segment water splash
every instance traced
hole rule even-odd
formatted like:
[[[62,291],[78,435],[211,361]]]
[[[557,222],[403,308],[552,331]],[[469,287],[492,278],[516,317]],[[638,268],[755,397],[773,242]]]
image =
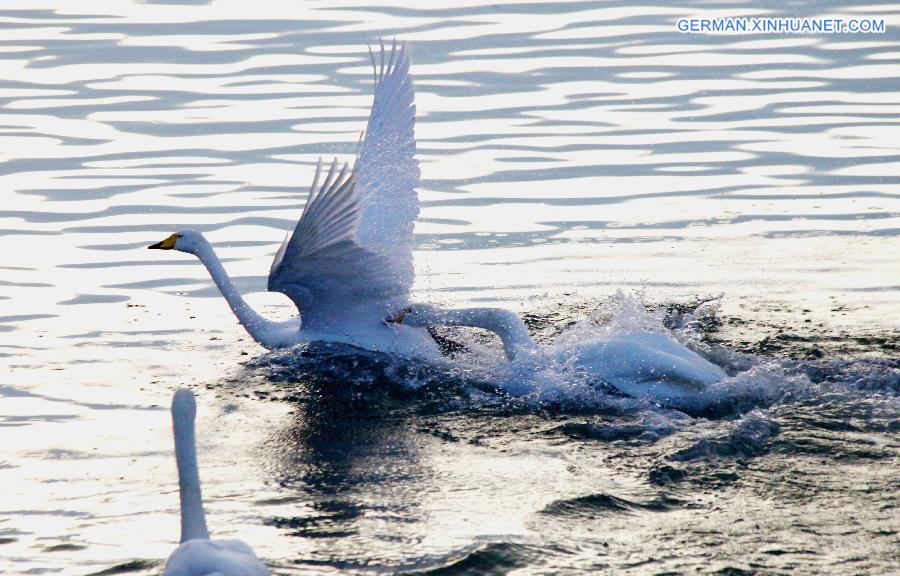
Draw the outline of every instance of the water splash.
[[[624,336],[649,334],[674,337],[674,333],[664,325],[664,312],[648,310],[639,297],[626,295],[620,292],[598,305],[586,319],[563,329],[553,341],[532,350],[521,350],[511,362],[479,331],[464,329],[454,330],[447,338],[454,344],[453,351],[446,360],[428,363],[372,353],[343,345],[320,343],[271,352],[247,364],[250,368],[263,370],[268,379],[276,381],[330,380],[347,389],[356,391],[381,387],[403,396],[424,387],[430,389],[442,387],[468,390],[471,401],[487,403],[502,401],[530,409],[592,410],[606,412],[634,411],[674,407],[694,413],[712,410],[732,413],[770,402],[783,376],[775,366],[755,366],[703,388],[687,386],[687,392],[677,397],[666,397],[664,392],[643,399],[623,392],[623,381],[614,371],[596,372],[607,368],[585,361],[608,342]],[[607,354],[622,374],[637,373],[642,368],[628,365],[632,361],[640,365],[643,359],[629,355],[618,358],[615,353]],[[612,374],[619,380],[608,380],[604,374]],[[659,385],[648,381],[647,387]]]

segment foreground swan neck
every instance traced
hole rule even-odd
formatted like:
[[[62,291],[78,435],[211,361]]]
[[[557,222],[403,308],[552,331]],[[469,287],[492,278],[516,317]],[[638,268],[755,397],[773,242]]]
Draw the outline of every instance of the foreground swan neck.
[[[181,542],[196,539],[208,539],[209,537],[203,508],[199,475],[196,455],[194,422],[196,410],[193,394],[189,391],[183,389],[176,392],[172,405],[172,413],[176,458],[179,482],[181,521]]]
[[[204,238],[192,253],[196,255],[206,267],[217,286],[241,324],[256,342],[267,348],[275,347],[276,343],[271,341],[270,334],[277,324],[264,318],[249,306],[240,294],[222,265],[220,260],[209,243]]]

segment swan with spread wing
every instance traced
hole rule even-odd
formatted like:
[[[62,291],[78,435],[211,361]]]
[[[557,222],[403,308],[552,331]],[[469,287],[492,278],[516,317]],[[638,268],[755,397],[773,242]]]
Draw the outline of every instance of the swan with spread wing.
[[[208,241],[197,231],[181,231],[148,248],[181,251],[197,256],[206,267],[242,325],[258,343],[269,349],[315,341],[338,342],[373,351],[431,360],[443,357],[428,328],[440,325],[463,325],[483,328],[497,333],[503,340],[512,370],[525,365],[529,356],[550,356],[563,359],[614,384],[627,394],[666,397],[695,397],[701,389],[725,377],[721,370],[664,334],[648,333],[624,335],[571,348],[536,346],[518,315],[498,309],[441,310],[425,304],[408,305],[414,275],[412,259],[413,223],[418,214],[419,167],[416,159],[414,90],[409,73],[409,57],[405,46],[394,44],[389,51],[382,47],[378,60],[371,54],[375,75],[374,101],[357,160],[353,168],[333,162],[324,177],[319,163],[302,215],[275,255],[268,279],[268,289],[286,294],[298,306],[300,317],[286,322],[272,322],[254,311],[239,294]]]
[[[268,279],[268,289],[286,294],[298,306],[300,317],[282,323],[266,319],[248,305],[228,276],[209,242],[198,231],[180,231],[148,248],[181,251],[197,256],[207,269],[236,316],[255,341],[267,348],[279,348],[312,341],[340,342],[374,351],[426,358],[441,356],[438,347],[425,329],[385,323],[383,318],[406,305],[414,278],[412,258],[414,220],[419,212],[416,190],[420,174],[416,158],[414,89],[409,72],[409,56],[405,45],[396,43],[389,49],[382,48],[378,58],[370,51],[375,72],[374,101],[354,168],[339,167],[335,159],[322,180],[320,161],[301,218],[276,253]]]

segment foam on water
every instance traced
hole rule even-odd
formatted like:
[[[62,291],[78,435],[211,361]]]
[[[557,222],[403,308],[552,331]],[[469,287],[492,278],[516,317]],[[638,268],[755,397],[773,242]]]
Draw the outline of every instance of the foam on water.
[[[756,359],[749,367],[704,388],[694,388],[696,395],[680,401],[661,395],[648,400],[636,400],[629,398],[612,383],[607,382],[579,364],[582,346],[622,336],[650,333],[674,336],[698,353],[711,355],[709,346],[701,345],[701,334],[694,331],[699,324],[687,322],[675,333],[664,325],[666,314],[662,311],[649,311],[639,295],[631,296],[619,292],[598,305],[586,318],[562,329],[558,335],[535,351],[520,355],[511,363],[499,354],[484,354],[483,347],[468,346],[470,339],[462,342],[475,352],[459,355],[456,361],[475,368],[471,371],[520,401],[531,406],[561,405],[570,407],[632,409],[639,406],[672,405],[694,412],[700,412],[714,405],[725,406],[738,410],[771,401],[780,381],[789,380],[772,362],[767,366],[761,365],[762,359]],[[741,356],[742,363],[747,365],[747,357]],[[711,315],[713,311],[705,310],[702,314]],[[720,362],[724,355],[720,350]]]

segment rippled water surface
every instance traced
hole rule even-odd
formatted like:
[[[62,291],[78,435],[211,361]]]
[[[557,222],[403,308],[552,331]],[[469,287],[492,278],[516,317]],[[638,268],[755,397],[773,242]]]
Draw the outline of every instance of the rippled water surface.
[[[0,6],[0,360],[0,573],[159,573],[178,536],[177,488],[167,407],[173,389],[190,385],[198,395],[200,461],[211,531],[248,541],[277,574],[417,572],[431,574],[889,573],[900,565],[898,359],[900,255],[900,5],[733,3],[452,2],[365,6],[365,2],[35,2]],[[523,314],[543,342],[568,337],[586,315],[599,327],[648,323],[673,333],[729,372],[729,403],[689,415],[542,372],[513,392],[496,385],[496,345],[481,334],[439,334],[464,348],[441,370],[318,349],[266,356],[242,331],[195,258],[143,249],[180,228],[206,233],[249,301],[271,317],[291,317],[293,305],[264,288],[270,257],[299,214],[317,157],[352,158],[371,103],[372,84],[366,43],[395,37],[410,42],[417,93],[421,213],[416,228],[416,299],[453,306],[499,304]],[[887,33],[866,35],[685,35],[675,30],[680,17],[824,16],[884,18]]]

